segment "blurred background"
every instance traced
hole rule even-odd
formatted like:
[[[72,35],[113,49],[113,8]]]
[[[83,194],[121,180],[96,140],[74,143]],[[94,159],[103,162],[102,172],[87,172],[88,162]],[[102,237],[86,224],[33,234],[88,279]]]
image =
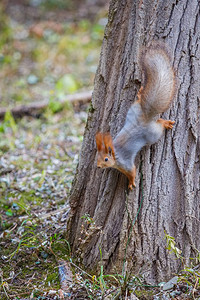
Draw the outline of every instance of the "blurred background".
[[[0,111],[7,109],[5,114],[0,115],[0,236],[1,240],[0,251],[0,278],[2,282],[0,290],[0,299],[60,299],[59,290],[61,286],[57,262],[55,257],[68,260],[71,256],[67,242],[64,237],[69,210],[68,196],[71,188],[77,164],[87,118],[88,103],[75,105],[66,100],[67,95],[76,94],[93,89],[94,78],[99,59],[104,30],[107,20],[108,0],[0,0]],[[24,106],[30,106],[32,111],[28,114],[15,115],[11,112],[11,108]],[[37,107],[38,102],[47,102],[46,107],[39,113],[33,114],[32,104]],[[77,289],[87,286],[84,279],[77,277]],[[100,290],[96,289],[93,299],[97,299],[96,294]]]
[[[63,99],[65,95],[75,93],[86,90],[92,89],[95,74],[99,58],[104,29],[107,22],[108,0],[3,0],[0,4],[0,105],[3,106],[25,104],[35,101],[46,100],[50,98],[57,99]]]

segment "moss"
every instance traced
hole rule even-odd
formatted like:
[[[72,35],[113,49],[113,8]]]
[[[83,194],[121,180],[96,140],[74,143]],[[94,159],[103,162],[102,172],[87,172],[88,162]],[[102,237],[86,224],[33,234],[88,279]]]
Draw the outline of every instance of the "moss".
[[[148,300],[153,299],[153,295],[155,294],[155,291],[149,290],[145,290],[146,289],[142,290],[137,290],[136,289],[135,294],[139,299]]]
[[[52,285],[54,285],[54,289],[55,288],[59,289],[60,285],[59,280],[59,275],[57,271],[56,270],[57,268],[52,269],[51,271],[50,267],[48,270],[49,274],[47,276],[45,285],[47,286]]]
[[[64,240],[59,240],[54,242],[53,244],[52,242],[52,249],[55,254],[60,258],[65,259],[70,255],[70,250],[69,245],[67,241],[63,239]]]
[[[88,112],[92,114],[92,112],[93,114],[95,110],[91,102],[88,109]]]
[[[47,259],[42,259],[39,254],[37,249],[32,249],[24,248],[4,264],[0,267],[2,268],[4,281],[6,282],[6,278],[10,277],[11,271],[19,275],[14,278],[13,283],[10,287],[10,293],[17,294],[20,287],[20,294],[26,294],[28,297],[31,293],[35,294],[42,295],[44,288],[56,289],[56,290],[60,288],[59,279],[59,274],[56,261],[53,255],[48,255]],[[14,247],[11,243],[9,247],[7,243],[7,246],[1,249],[2,256],[8,256],[14,251]],[[4,299],[3,293],[0,293],[0,299]],[[21,280],[23,280],[24,284],[21,284]]]
[[[3,197],[2,198],[4,197],[4,199],[2,199],[1,204],[0,206],[5,210],[6,210],[10,207],[12,210],[14,215],[20,215],[29,210],[30,203],[31,204],[35,205],[42,204],[40,203],[44,200],[40,197],[35,195],[35,191],[33,190],[29,190],[31,191],[9,191],[11,192],[4,191],[2,194]]]

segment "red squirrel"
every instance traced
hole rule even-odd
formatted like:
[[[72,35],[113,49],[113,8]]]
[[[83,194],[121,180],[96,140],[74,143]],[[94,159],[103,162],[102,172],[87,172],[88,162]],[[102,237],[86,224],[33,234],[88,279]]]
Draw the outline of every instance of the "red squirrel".
[[[137,95],[137,101],[131,105],[127,114],[124,126],[113,140],[110,133],[102,133],[98,132],[96,135],[96,141],[98,153],[97,162],[97,166],[103,168],[111,167],[117,169],[127,176],[129,180],[128,188],[132,190],[132,188],[135,184],[136,168],[134,162],[137,154],[143,146],[157,142],[162,135],[164,129],[172,129],[175,121],[159,119],[155,122],[154,118],[156,115],[166,111],[174,97],[176,83],[174,70],[171,63],[172,60],[164,44],[155,41],[154,43],[141,52],[139,62],[144,78],[144,83],[141,87]]]

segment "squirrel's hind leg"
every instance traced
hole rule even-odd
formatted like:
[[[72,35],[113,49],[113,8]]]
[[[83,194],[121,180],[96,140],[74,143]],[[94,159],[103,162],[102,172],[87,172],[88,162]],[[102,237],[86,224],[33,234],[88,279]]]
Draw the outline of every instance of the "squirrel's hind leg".
[[[173,124],[176,122],[174,121],[161,119],[161,118],[157,120],[157,123],[159,123],[164,127],[162,128],[168,129],[172,129],[173,128]]]
[[[136,168],[134,164],[132,171],[126,174],[129,180],[129,184],[128,187],[131,191],[133,187],[136,187],[135,182],[136,172]]]
[[[122,168],[118,167],[117,169],[123,173],[125,175],[126,175],[129,181],[129,183],[128,188],[132,190],[133,187],[136,187],[135,182],[136,172],[136,168],[134,164],[132,170],[128,170],[128,171]]]

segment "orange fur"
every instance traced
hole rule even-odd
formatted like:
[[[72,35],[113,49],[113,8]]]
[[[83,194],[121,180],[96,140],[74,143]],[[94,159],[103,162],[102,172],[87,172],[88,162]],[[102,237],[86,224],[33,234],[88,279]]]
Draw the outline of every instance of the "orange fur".
[[[96,138],[97,150],[99,151],[103,150],[103,134],[99,132],[96,134]]]
[[[112,152],[112,154],[115,160],[115,153],[113,143],[112,137],[111,137],[110,133],[106,133],[104,134],[103,135],[103,139],[105,147],[105,151],[108,155],[111,150]]]
[[[125,175],[126,175],[129,181],[129,183],[128,187],[131,191],[132,189],[132,187],[136,187],[135,182],[136,172],[136,168],[134,165],[132,171],[127,171],[121,168],[118,168],[118,170],[124,174]]]
[[[172,129],[173,128],[173,124],[176,122],[174,121],[161,119],[161,118],[157,120],[157,123],[159,123],[164,127],[162,128],[168,129]]]

